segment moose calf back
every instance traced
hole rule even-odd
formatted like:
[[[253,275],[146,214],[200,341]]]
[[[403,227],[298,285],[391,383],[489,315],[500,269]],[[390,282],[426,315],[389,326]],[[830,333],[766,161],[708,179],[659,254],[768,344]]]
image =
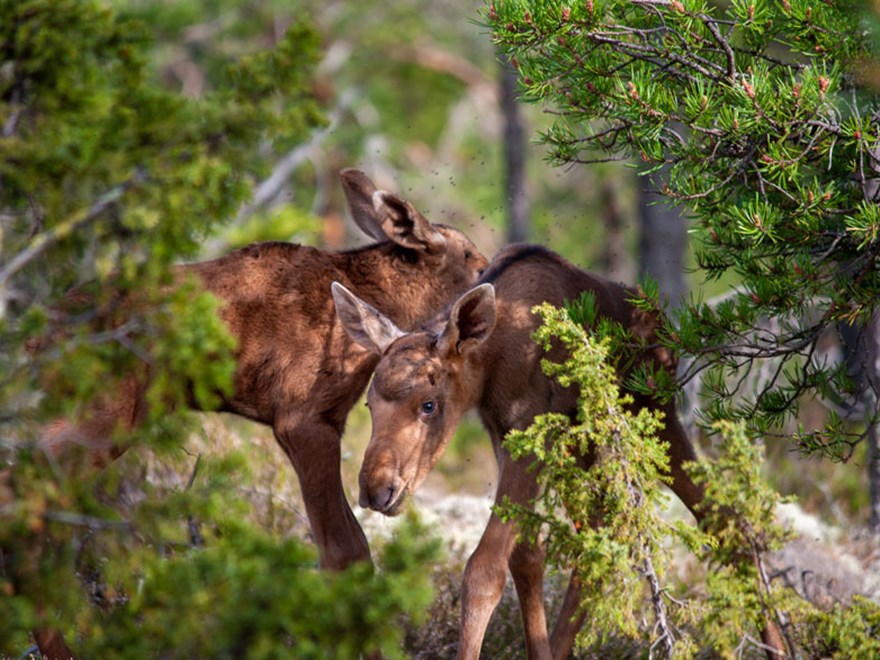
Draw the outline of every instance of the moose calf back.
[[[557,344],[548,355],[531,339],[542,318],[532,311],[535,306],[546,303],[559,307],[580,297],[584,291],[595,295],[596,309],[599,316],[618,323],[638,337],[652,343],[660,320],[659,315],[639,309],[628,301],[637,295],[635,290],[578,268],[555,253],[540,246],[512,245],[499,252],[479,282],[492,284],[495,290],[497,324],[477,359],[487,364],[480,405],[481,416],[486,424],[506,433],[511,428],[524,428],[530,424],[534,415],[552,411],[573,414],[577,398],[576,389],[565,390],[542,372],[541,359],[547,357],[555,361],[562,361],[566,355]],[[639,357],[643,360],[654,360],[675,372],[675,357],[663,348],[654,345],[649,353]],[[518,400],[519,405],[509,405]]]

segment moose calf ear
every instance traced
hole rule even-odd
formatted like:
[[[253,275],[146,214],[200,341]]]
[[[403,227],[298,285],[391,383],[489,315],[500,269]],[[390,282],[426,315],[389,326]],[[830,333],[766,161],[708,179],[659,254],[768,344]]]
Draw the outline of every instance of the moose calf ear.
[[[494,287],[487,283],[476,287],[464,294],[453,306],[449,319],[439,341],[439,345],[442,351],[447,354],[454,353],[462,355],[478,346],[488,339],[495,327],[497,314]]]
[[[373,195],[373,202],[376,213],[381,223],[381,228],[387,238],[401,246],[431,256],[438,256],[444,254],[446,250],[446,238],[408,202],[391,193],[383,191],[376,191]]]
[[[367,303],[363,301],[337,282],[332,282],[331,290],[339,320],[352,340],[371,351],[380,355],[394,341],[405,334],[389,319],[380,312]]]
[[[378,190],[371,180],[360,170],[348,168],[340,173],[343,188],[353,220],[361,230],[373,239],[380,242],[390,240],[405,248],[418,251],[428,255],[442,255],[446,249],[446,239],[410,203],[389,192]]]
[[[382,228],[381,223],[382,218],[378,216],[373,201],[373,196],[377,189],[370,179],[362,171],[348,167],[340,173],[343,188],[353,220],[361,230],[374,240],[384,242],[387,238]]]

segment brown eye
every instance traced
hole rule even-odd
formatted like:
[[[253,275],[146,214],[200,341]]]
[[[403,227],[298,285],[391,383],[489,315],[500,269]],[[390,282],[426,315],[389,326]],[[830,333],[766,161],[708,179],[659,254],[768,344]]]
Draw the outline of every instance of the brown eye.
[[[422,403],[421,408],[422,413],[427,416],[433,415],[436,410],[436,403],[432,400],[427,400]]]

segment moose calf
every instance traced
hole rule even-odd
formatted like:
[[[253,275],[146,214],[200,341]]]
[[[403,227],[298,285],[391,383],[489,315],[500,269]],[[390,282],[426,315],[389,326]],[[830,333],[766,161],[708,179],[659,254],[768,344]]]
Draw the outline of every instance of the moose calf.
[[[343,282],[385,313],[398,326],[411,329],[432,316],[475,283],[488,262],[465,235],[452,228],[430,223],[408,202],[391,193],[378,190],[361,171],[346,168],[340,176],[354,222],[377,243],[367,247],[335,253],[296,244],[277,242],[255,243],[212,261],[178,266],[177,277],[194,276],[221,301],[220,315],[237,341],[234,391],[218,408],[270,426],[296,470],[322,567],[339,570],[356,561],[370,559],[366,539],[346,500],[340,476],[340,440],[347,414],[361,395],[379,358],[350,339],[337,320],[330,294],[331,281]],[[106,443],[116,425],[135,428],[145,417],[144,383],[133,375],[113,398],[94,402],[92,413],[79,422],[63,420],[52,425],[44,441],[55,452],[74,442],[92,451],[96,462],[105,462],[120,452]]]
[[[538,485],[527,460],[514,461],[500,444],[510,429],[526,429],[538,414],[561,411],[575,418],[579,393],[573,388],[563,388],[543,373],[540,363],[545,353],[531,338],[541,319],[531,309],[544,301],[559,306],[586,291],[594,292],[599,313],[650,341],[659,320],[626,302],[635,292],[580,270],[547,249],[520,245],[501,250],[483,275],[478,286],[461,296],[448,312],[434,322],[433,331],[403,332],[387,317],[337,283],[332,286],[337,313],[352,339],[381,357],[367,397],[374,426],[360,474],[360,504],[390,516],[398,512],[406,492],[414,492],[439,459],[463,413],[476,407],[493,443],[500,470],[495,503],[508,499],[526,506],[538,495]],[[583,619],[573,621],[579,601],[577,579],[572,577],[552,638],[548,639],[542,592],[543,554],[540,544],[516,540],[516,528],[493,514],[466,568],[463,582],[459,658],[478,658],[489,619],[500,598],[509,567],[520,600],[529,658],[567,657]],[[636,396],[635,406],[657,408],[666,413],[662,438],[669,443],[672,488],[693,513],[703,494],[682,469],[682,462],[695,460],[695,453],[676,416],[674,406]],[[674,357],[659,348],[640,357],[674,369]]]
[[[489,262],[463,233],[446,226],[430,223],[408,202],[394,194],[377,189],[361,171],[346,168],[340,176],[354,222],[377,243],[367,247],[336,253],[290,243],[272,242],[253,244],[212,261],[179,266],[174,275],[182,280],[192,274],[221,301],[220,315],[237,341],[234,391],[218,408],[273,427],[275,437],[295,467],[322,568],[341,569],[354,562],[371,558],[367,541],[348,504],[340,476],[340,440],[347,414],[364,391],[379,357],[351,340],[337,320],[330,294],[331,281],[343,282],[385,312],[396,326],[411,329],[430,318],[474,284]],[[124,451],[110,442],[114,428],[136,429],[146,415],[145,383],[139,375],[130,375],[114,395],[97,399],[81,420],[60,420],[50,425],[43,440],[45,449],[57,454],[75,444],[85,447],[94,463],[101,466]],[[34,631],[45,657],[66,657],[71,654],[56,630]],[[70,296],[81,299],[82,293],[74,290]]]

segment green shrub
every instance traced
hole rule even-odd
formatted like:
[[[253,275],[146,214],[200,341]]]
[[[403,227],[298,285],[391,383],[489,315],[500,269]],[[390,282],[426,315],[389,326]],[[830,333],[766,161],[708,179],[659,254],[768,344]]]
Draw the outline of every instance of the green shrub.
[[[764,564],[763,553],[781,548],[792,535],[775,521],[777,505],[783,500],[762,478],[763,446],[741,423],[718,422],[715,429],[721,440],[717,460],[706,459],[685,467],[705,489],[700,528],[664,519],[660,510],[665,499],[661,489],[667,467],[666,447],[655,435],[662,421],[656,412],[627,409],[632,397],[621,392],[614,367],[620,353],[609,355],[610,345],[618,352],[625,344],[621,328],[600,325],[592,335],[582,323],[593,318],[588,297],[564,310],[545,305],[535,308],[545,319],[534,338],[545,347],[559,339],[570,355],[562,364],[544,362],[544,371],[565,386],[580,386],[579,410],[574,422],[559,414],[539,415],[527,430],[510,432],[504,443],[515,457],[535,457],[533,468],[543,488],[534,509],[506,503],[498,511],[506,519],[516,521],[525,537],[535,538],[542,533],[550,561],[576,572],[583,586],[581,606],[588,619],[577,639],[579,649],[604,649],[632,640],[663,655],[689,656],[703,649],[724,657],[736,657],[746,649],[759,653],[761,631],[772,625],[781,631],[792,654],[814,647],[848,656],[876,631],[880,608],[864,599],[823,613],[791,590],[770,582]],[[668,576],[673,548],[683,549],[709,566],[705,587],[691,598],[672,597],[675,590]],[[596,459],[585,471],[575,458],[588,453]]]

